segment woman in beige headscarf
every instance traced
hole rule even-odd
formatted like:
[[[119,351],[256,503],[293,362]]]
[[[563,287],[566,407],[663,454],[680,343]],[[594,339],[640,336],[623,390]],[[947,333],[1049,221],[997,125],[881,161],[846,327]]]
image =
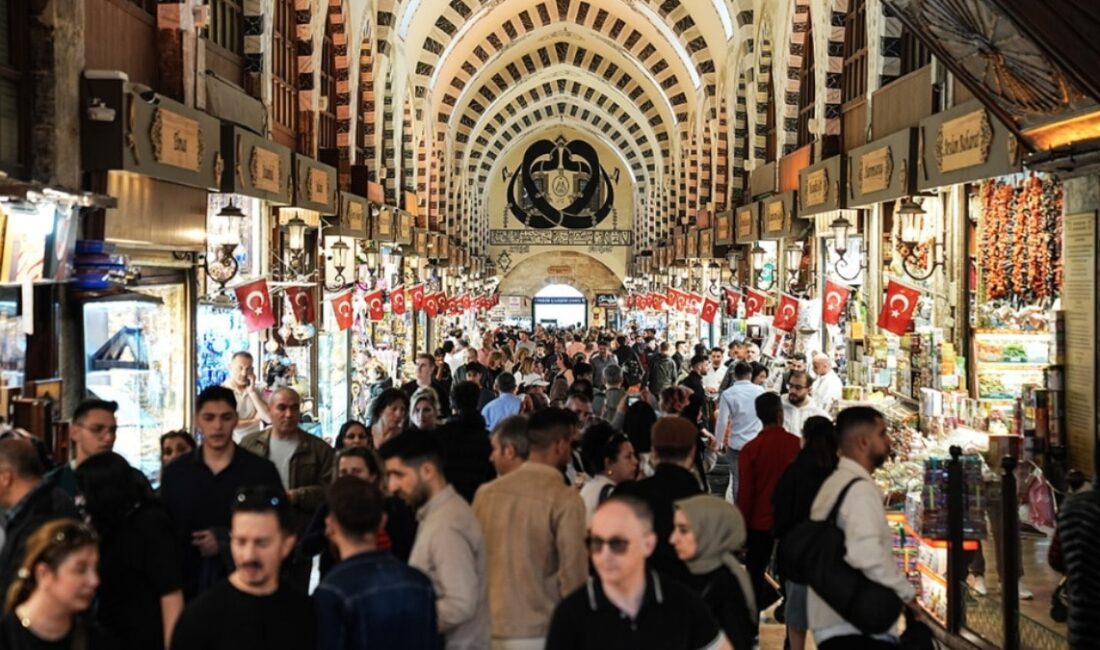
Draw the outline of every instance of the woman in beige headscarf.
[[[718,497],[707,495],[699,495],[677,501],[674,516],[674,526],[670,541],[678,556],[687,566],[691,574],[688,586],[698,593],[711,609],[712,614],[736,650],[751,649],[756,634],[758,617],[750,578],[746,570],[733,554],[745,544],[747,533],[743,517],[735,506]]]

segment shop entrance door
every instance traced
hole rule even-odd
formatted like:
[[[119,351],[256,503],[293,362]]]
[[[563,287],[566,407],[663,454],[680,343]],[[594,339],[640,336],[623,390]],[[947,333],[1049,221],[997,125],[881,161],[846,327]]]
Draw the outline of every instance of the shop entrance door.
[[[533,324],[551,327],[563,327],[579,325],[587,327],[588,322],[588,304],[583,294],[578,290],[571,286],[559,284],[552,284],[545,287],[534,296],[533,303]]]

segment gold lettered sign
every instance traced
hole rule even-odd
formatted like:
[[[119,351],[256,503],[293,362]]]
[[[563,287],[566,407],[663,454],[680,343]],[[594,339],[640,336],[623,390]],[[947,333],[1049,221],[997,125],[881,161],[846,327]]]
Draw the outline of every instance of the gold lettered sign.
[[[710,229],[704,229],[699,231],[699,238],[698,249],[699,257],[708,258],[713,256],[713,231]]]
[[[202,161],[202,133],[199,122],[159,107],[155,112],[151,128],[150,136],[155,160],[160,163],[195,172],[199,171]]]
[[[349,231],[356,232],[363,232],[365,229],[365,214],[363,204],[359,201],[347,201],[345,204],[345,210],[343,216],[343,227]]]
[[[381,209],[377,222],[377,228],[378,234],[382,237],[392,237],[393,233],[393,212],[389,207]]]
[[[716,216],[716,232],[715,236],[716,240],[719,244],[725,244],[732,241],[732,215],[725,213]]]
[[[829,184],[828,169],[824,167],[807,174],[804,186],[802,190],[802,205],[807,208],[825,204],[828,200],[829,196]]]
[[[686,238],[686,257],[691,258],[695,258],[699,257],[698,245],[698,241],[696,232],[688,232]]]
[[[755,233],[755,211],[750,207],[737,211],[736,224],[736,235],[739,242],[752,237]]]
[[[328,175],[322,170],[314,168],[310,168],[307,173],[307,181],[306,194],[307,200],[313,203],[324,204],[329,203],[329,195],[330,191]]]
[[[412,243],[413,215],[408,212],[402,211],[398,213],[399,224],[398,233],[398,241]]]
[[[862,156],[860,160],[859,178],[861,194],[868,194],[888,189],[891,183],[893,168],[893,161],[891,149],[887,146],[870,152]]]
[[[281,176],[281,159],[278,153],[267,150],[260,147],[253,147],[250,162],[251,185],[256,189],[262,190],[276,194],[280,193],[282,189],[280,180]]]
[[[786,231],[786,212],[784,204],[782,200],[776,200],[766,205],[764,232],[768,233],[778,233]]]
[[[686,255],[686,245],[685,236],[682,234],[677,234],[674,239],[674,253],[676,259],[683,259]]]
[[[945,173],[974,166],[982,165],[987,162],[993,138],[993,132],[987,112],[981,109],[945,122],[939,127],[936,145],[936,160],[940,172]]]
[[[425,256],[428,254],[429,231],[423,230],[417,230],[415,234],[415,250],[418,255]]]

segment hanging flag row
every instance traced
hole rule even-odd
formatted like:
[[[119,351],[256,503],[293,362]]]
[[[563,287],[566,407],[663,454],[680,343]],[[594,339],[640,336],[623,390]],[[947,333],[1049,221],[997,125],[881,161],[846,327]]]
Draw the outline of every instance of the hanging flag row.
[[[443,314],[459,315],[465,311],[491,309],[499,304],[499,294],[476,296],[447,296],[445,292],[426,293],[424,284],[418,284],[406,289],[402,284],[387,292],[381,289],[365,292],[350,289],[327,300],[333,311],[333,315],[340,330],[346,330],[352,325],[355,311],[353,301],[357,294],[361,297],[369,321],[381,321],[385,314],[384,305],[388,297],[391,312],[396,315],[405,315],[411,306],[412,313],[423,311],[431,318]],[[251,333],[272,327],[275,323],[275,316],[270,289],[265,277],[240,285],[234,289],[239,308],[244,318],[246,329]],[[316,320],[313,294],[314,287],[286,287],[286,297],[294,317],[300,323],[310,323]]]
[[[744,304],[746,318],[752,318],[762,313],[768,299],[768,293],[751,288],[740,289],[725,287],[722,294],[723,304],[712,298],[671,288],[665,293],[632,293],[624,298],[626,309],[661,311],[667,307],[685,313],[700,316],[705,322],[712,323],[719,308],[723,306],[726,317],[736,317],[740,306]],[[877,321],[879,327],[900,336],[908,330],[922,292],[891,279],[888,284],[882,310]],[[831,279],[825,281],[822,303],[822,322],[837,326],[854,289]],[[772,324],[777,329],[790,332],[796,327],[801,304],[797,297],[780,292]]]

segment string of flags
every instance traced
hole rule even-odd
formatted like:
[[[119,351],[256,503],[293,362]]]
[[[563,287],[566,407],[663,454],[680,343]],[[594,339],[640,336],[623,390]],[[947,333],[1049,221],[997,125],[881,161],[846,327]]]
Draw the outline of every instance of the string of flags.
[[[492,309],[499,304],[499,294],[474,296],[464,295],[449,296],[444,292],[428,292],[422,283],[407,288],[402,284],[387,291],[376,289],[369,291],[353,288],[323,299],[330,307],[336,323],[341,331],[350,328],[354,321],[357,300],[361,300],[365,315],[371,321],[382,321],[385,316],[385,305],[388,301],[391,314],[402,316],[410,311],[414,314],[423,311],[430,317],[447,314],[458,316],[465,312]],[[234,291],[247,331],[251,333],[273,327],[276,321],[271,289],[266,278],[260,278],[237,286]],[[303,324],[316,322],[314,287],[286,287],[285,294],[291,311],[298,322]]]
[[[744,306],[744,319],[761,315],[769,300],[769,293],[752,288],[723,287],[721,300],[671,288],[664,293],[652,292],[628,294],[623,301],[627,309],[660,311],[670,309],[686,314],[699,316],[704,322],[713,323],[720,308],[726,317],[736,317],[740,308]],[[883,306],[877,321],[879,327],[900,336],[908,330],[921,296],[920,290],[891,279],[887,286]],[[853,288],[832,279],[826,279],[821,304],[821,320],[828,325],[837,325],[852,296]],[[777,291],[776,304],[772,325],[775,329],[790,332],[796,328],[800,312],[806,305],[795,296]]]

